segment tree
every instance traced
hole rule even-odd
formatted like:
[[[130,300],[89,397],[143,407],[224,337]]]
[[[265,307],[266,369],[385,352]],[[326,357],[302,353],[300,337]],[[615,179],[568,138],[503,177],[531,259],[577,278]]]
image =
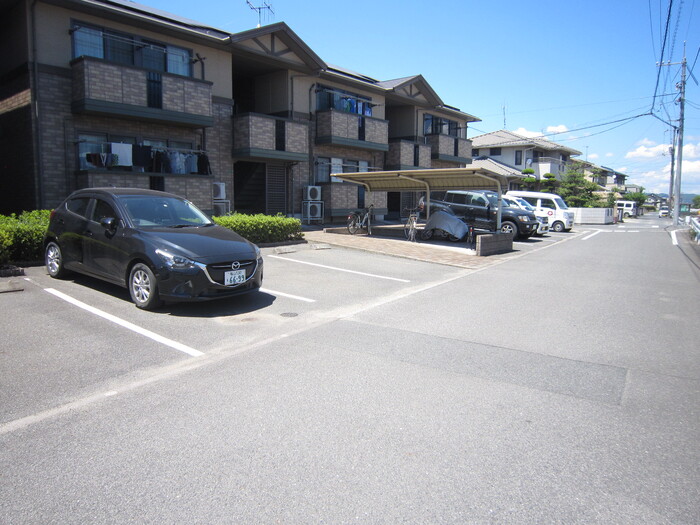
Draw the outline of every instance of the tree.
[[[551,193],[555,193],[557,188],[557,180],[555,175],[551,173],[545,173],[543,176],[544,181],[542,184],[543,191]]]
[[[638,207],[641,208],[645,204],[648,197],[643,191],[643,187],[641,192],[634,192],[628,193],[624,195],[624,200],[630,200],[636,202]]]
[[[700,195],[695,195],[692,201],[692,207],[696,209],[700,208]]]
[[[604,205],[600,198],[594,193],[600,189],[598,185],[586,179],[581,164],[572,162],[569,166],[558,189],[558,193],[566,202],[570,207],[599,207]]]
[[[534,176],[535,172],[532,168],[525,168],[521,173],[526,176],[521,179],[521,182],[525,185],[528,190],[534,190],[537,180]]]

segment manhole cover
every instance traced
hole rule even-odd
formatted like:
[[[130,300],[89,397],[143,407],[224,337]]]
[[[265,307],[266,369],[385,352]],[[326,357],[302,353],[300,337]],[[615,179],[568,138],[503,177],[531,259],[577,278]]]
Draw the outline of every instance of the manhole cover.
[[[282,317],[294,317],[298,316],[298,313],[290,312],[286,312],[281,314]]]

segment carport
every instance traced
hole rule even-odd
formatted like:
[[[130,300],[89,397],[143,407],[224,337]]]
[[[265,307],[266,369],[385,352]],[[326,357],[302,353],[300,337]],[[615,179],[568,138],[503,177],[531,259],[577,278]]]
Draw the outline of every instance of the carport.
[[[369,191],[405,191],[426,192],[426,214],[429,219],[430,201],[430,191],[465,190],[490,190],[498,192],[497,229],[501,228],[501,212],[502,204],[501,200],[503,189],[508,187],[508,181],[507,177],[484,168],[476,166],[468,166],[463,168],[406,170],[342,173],[334,173],[330,176],[349,182],[364,186]]]

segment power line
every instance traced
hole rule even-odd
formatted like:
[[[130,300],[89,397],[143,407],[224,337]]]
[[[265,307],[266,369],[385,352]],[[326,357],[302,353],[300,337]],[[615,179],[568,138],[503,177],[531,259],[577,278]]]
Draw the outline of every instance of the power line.
[[[668,40],[668,32],[671,20],[673,0],[669,0],[669,4],[666,21],[666,25],[663,39],[661,48],[661,52],[657,74],[656,83],[652,102],[651,111],[653,112],[658,91],[661,74],[661,63],[662,65],[665,53],[666,44]]]

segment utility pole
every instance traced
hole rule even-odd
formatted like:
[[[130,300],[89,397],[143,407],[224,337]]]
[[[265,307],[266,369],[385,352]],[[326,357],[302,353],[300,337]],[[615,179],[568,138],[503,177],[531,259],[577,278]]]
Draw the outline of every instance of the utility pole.
[[[674,197],[673,199],[674,191],[674,185],[675,155],[676,138],[677,134],[677,128],[674,126],[672,126],[672,142],[669,151],[671,158],[670,182],[669,185],[669,205],[673,207]]]
[[[679,216],[680,212],[682,164],[683,154],[684,124],[685,91],[686,77],[686,67],[687,65],[685,53],[685,43],[684,46],[684,53],[682,63],[682,69],[680,85],[680,99],[679,97],[680,112],[678,132],[678,165],[674,183],[674,193],[673,216],[675,225],[680,225],[680,220]]]

